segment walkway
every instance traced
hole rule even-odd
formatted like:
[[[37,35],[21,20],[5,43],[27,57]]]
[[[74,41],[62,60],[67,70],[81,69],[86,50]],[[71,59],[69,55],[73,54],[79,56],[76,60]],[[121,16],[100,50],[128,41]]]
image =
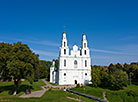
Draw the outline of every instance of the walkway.
[[[36,97],[40,97],[48,90],[39,90],[41,91],[35,91],[30,93],[32,94],[24,94],[19,97],[25,98]]]
[[[19,97],[26,98],[35,97],[39,97],[43,96],[43,94],[49,89],[44,88],[48,85],[44,85],[46,86],[42,86],[40,87],[44,90],[42,90],[31,92],[31,94],[24,94]],[[42,81],[45,83],[43,79]]]
[[[42,81],[47,85],[40,87],[44,90],[42,90],[31,92],[31,94],[24,94],[19,97],[26,98],[35,97],[39,97],[43,96],[43,94],[49,89],[44,88],[47,87],[49,87],[63,89],[63,90],[66,89],[75,87],[75,85],[67,86],[56,86],[52,85],[45,80],[43,79]]]
[[[58,86],[52,85],[48,82],[44,80],[42,80],[47,86],[48,87],[56,88],[63,89],[73,88],[77,86],[75,85],[65,85],[59,86],[61,85]]]
[[[106,91],[104,91],[103,94],[104,100],[106,100],[108,102],[107,98],[106,97]]]

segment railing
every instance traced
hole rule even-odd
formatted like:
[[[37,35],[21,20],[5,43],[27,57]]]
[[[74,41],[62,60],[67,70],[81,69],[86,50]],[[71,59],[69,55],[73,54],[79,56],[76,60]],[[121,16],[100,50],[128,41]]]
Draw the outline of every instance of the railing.
[[[77,94],[78,95],[83,96],[87,98],[95,100],[101,102],[109,102],[105,100],[98,97],[89,95],[75,91],[74,91],[70,89],[65,90],[71,93]]]

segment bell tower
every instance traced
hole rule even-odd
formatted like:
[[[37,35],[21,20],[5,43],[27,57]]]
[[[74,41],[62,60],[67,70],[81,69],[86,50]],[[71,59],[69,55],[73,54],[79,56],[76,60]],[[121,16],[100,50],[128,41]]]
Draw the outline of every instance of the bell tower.
[[[60,56],[68,56],[69,54],[69,48],[67,42],[66,32],[63,32],[62,40],[60,50]]]
[[[86,37],[85,33],[83,33],[81,46],[81,56],[91,56],[89,54],[89,50]]]

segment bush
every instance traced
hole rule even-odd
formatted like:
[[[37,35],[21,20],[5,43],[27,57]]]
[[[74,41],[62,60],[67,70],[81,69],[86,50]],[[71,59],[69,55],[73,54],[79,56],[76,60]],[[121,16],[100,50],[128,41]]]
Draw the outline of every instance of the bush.
[[[77,84],[76,88],[80,88],[81,87],[80,84]]]
[[[137,97],[136,96],[138,95],[134,92],[136,91],[130,90],[127,92],[128,97],[129,96]]]

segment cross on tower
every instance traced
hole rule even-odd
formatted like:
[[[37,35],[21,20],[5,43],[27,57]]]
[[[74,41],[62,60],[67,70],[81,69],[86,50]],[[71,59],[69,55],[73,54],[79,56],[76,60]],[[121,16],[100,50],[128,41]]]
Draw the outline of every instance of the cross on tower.
[[[66,26],[64,24],[64,33],[65,31]]]

